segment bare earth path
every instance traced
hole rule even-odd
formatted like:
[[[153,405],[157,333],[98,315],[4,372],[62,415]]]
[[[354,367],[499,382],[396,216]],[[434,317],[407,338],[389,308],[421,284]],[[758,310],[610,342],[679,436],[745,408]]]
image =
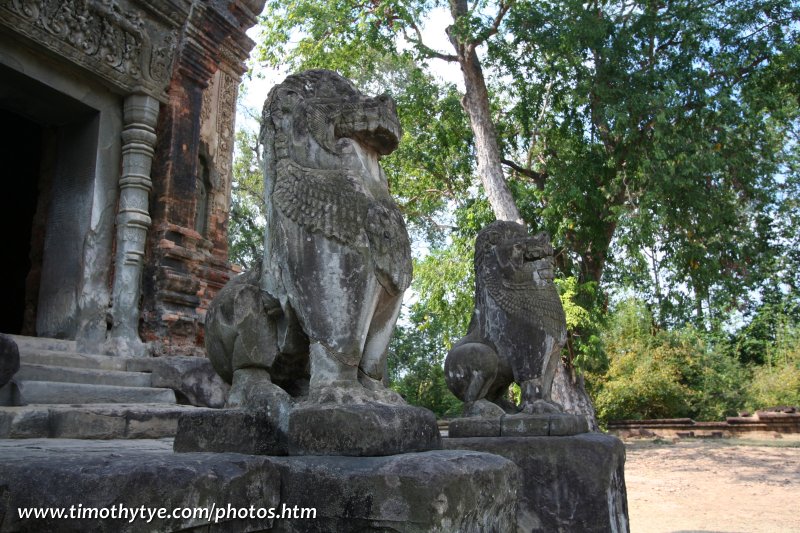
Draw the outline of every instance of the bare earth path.
[[[736,533],[767,532],[800,532],[800,441],[751,442],[740,440],[711,439],[707,440],[682,440],[675,443],[636,441],[627,442],[626,480],[631,528],[632,533],[688,532],[692,531]]]

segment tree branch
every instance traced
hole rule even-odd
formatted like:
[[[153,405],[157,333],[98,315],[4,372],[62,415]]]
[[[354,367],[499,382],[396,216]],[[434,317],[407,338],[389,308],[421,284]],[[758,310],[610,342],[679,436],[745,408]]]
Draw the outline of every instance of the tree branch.
[[[513,161],[503,158],[501,162],[516,172],[533,180],[539,190],[543,190],[547,178],[547,174],[534,171],[531,169],[523,167]]]
[[[499,27],[508,11],[512,6],[516,0],[508,0],[506,1],[501,1],[498,12],[490,27],[485,31],[478,35],[470,44],[473,48],[478,46],[483,43],[491,37],[498,33]]]
[[[439,59],[450,62],[458,62],[458,57],[454,55],[439,52],[431,48],[424,43],[421,31],[417,25],[417,24],[412,21],[409,25],[414,31],[416,35],[416,38],[411,38],[403,28],[403,34],[404,38],[416,47],[420,53],[427,57]]]

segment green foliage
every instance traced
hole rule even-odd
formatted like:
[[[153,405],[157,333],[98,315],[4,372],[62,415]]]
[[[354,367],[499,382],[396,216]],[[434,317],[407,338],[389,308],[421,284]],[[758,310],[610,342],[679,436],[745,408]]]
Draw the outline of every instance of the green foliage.
[[[565,313],[568,333],[568,340],[565,349],[565,359],[580,371],[592,374],[601,373],[607,370],[608,361],[604,352],[600,335],[603,328],[605,318],[597,283],[591,282],[581,284],[575,276],[564,279],[555,279],[558,288]]]
[[[396,329],[390,345],[388,362],[390,387],[400,394],[411,404],[428,408],[440,417],[450,417],[460,415],[462,404],[449,390],[445,382],[443,364],[447,351],[444,347],[443,323],[429,317],[421,326],[413,325],[400,325]]]
[[[612,316],[604,341],[610,364],[602,389],[594,400],[600,420],[665,418],[679,416],[688,416],[690,411],[688,398],[691,392],[683,381],[683,370],[688,360],[686,351],[674,345],[667,339],[659,339],[652,335],[651,314],[640,302],[629,301],[622,304]]]
[[[450,246],[434,250],[423,259],[415,261],[413,287],[419,298],[412,306],[411,319],[414,324],[423,331],[431,328],[436,331],[444,350],[449,350],[453,343],[464,335],[473,309],[474,277],[472,258],[473,253],[472,244],[455,238]]]
[[[449,390],[444,379],[443,363],[447,353],[455,341],[465,334],[467,325],[473,306],[474,280],[472,262],[472,247],[463,240],[456,239],[449,246],[433,250],[425,258],[415,261],[413,288],[419,299],[410,306],[407,325],[403,319],[396,329],[389,350],[388,366],[390,385],[410,403],[428,408],[439,416],[455,416],[460,414],[462,404]]]
[[[791,324],[784,320],[778,327],[775,342],[767,349],[765,365],[753,368],[753,377],[749,387],[749,396],[748,407],[753,410],[784,405],[800,406],[800,327],[797,323]]]
[[[230,261],[248,268],[253,267],[262,253],[264,244],[263,181],[257,138],[255,134],[240,129],[236,134],[236,155],[233,165],[233,177],[228,232]]]
[[[381,161],[389,182],[391,191],[397,200],[408,222],[416,229],[424,231],[423,238],[432,244],[441,244],[445,237],[444,230],[450,229],[440,221],[454,205],[461,205],[469,200],[468,191],[472,176],[472,163],[469,151],[471,133],[459,101],[460,96],[452,85],[440,85],[419,69],[405,64],[407,69],[402,79],[398,76],[394,85],[388,88],[395,99],[404,134],[398,150]]]
[[[775,347],[783,344],[786,337],[786,332],[791,330],[792,325],[800,323],[800,294],[791,294],[786,296],[780,295],[774,298],[770,298],[754,311],[748,323],[741,328],[730,339],[731,349],[743,364],[763,365],[772,363],[771,358],[775,351]]]
[[[798,206],[782,190],[796,183],[797,86],[790,73],[797,73],[797,26],[788,22],[798,17],[798,4],[788,0],[723,1],[704,4],[689,0],[655,4],[648,2],[604,3],[564,0],[556,2],[518,2],[508,15],[508,38],[490,41],[489,60],[500,76],[510,104],[503,129],[506,154],[525,168],[515,176],[535,188],[542,222],[564,250],[559,262],[563,272],[585,281],[610,281],[619,287],[632,287],[652,304],[660,325],[681,325],[690,319],[704,329],[747,303],[749,291],[761,286],[777,272],[771,267],[775,257],[785,257],[792,249],[775,222],[788,219]]]
[[[800,366],[795,365],[784,365],[777,367],[760,367],[754,370],[752,381],[749,388],[750,398],[748,402],[749,409],[754,410],[778,406],[795,406],[800,405]]]
[[[733,414],[744,404],[747,373],[733,357],[707,342],[702,333],[691,327],[670,331],[656,330],[651,312],[641,301],[629,300],[621,303],[612,314],[603,340],[610,363],[601,388],[596,395],[596,406],[600,420],[690,417],[700,420],[717,420],[724,416]]]

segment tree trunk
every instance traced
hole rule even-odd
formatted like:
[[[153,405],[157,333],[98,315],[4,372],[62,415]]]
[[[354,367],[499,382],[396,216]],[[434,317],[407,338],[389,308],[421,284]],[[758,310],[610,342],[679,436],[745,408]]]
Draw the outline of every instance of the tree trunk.
[[[462,105],[469,118],[474,137],[478,172],[494,214],[497,219],[524,223],[505,179],[495,125],[492,120],[489,95],[479,58],[476,51],[477,42],[464,42],[452,26],[446,31],[455,50],[465,83],[465,94],[462,100]],[[583,385],[582,376],[574,376],[574,369],[570,370],[561,362],[555,377],[551,394],[554,400],[562,404],[568,413],[581,414],[587,417],[592,431],[598,431],[593,405]],[[452,17],[456,21],[468,12],[467,0],[451,0],[450,5]]]
[[[590,398],[585,390],[583,376],[577,375],[574,369],[568,369],[564,362],[560,361],[557,368],[551,391],[552,400],[562,405],[568,413],[584,415],[588,419],[590,431],[599,431],[599,427],[596,419],[596,413]]]
[[[482,181],[488,200],[497,219],[524,223],[505,179],[495,127],[491,116],[489,96],[480,62],[475,49],[475,43],[465,43],[460,40],[451,27],[448,31],[448,36],[456,52],[465,83],[465,94],[462,100],[462,105],[469,118],[472,131],[474,135],[478,175]],[[467,12],[467,0],[453,0],[451,4],[451,13],[455,21]]]

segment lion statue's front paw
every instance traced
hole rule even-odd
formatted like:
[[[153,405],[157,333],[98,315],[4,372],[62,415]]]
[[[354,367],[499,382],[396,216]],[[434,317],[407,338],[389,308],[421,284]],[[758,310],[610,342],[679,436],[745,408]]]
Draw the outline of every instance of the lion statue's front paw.
[[[563,413],[565,408],[559,404],[552,401],[538,399],[536,400],[523,402],[520,407],[521,407],[520,412],[528,414],[540,414]]]

